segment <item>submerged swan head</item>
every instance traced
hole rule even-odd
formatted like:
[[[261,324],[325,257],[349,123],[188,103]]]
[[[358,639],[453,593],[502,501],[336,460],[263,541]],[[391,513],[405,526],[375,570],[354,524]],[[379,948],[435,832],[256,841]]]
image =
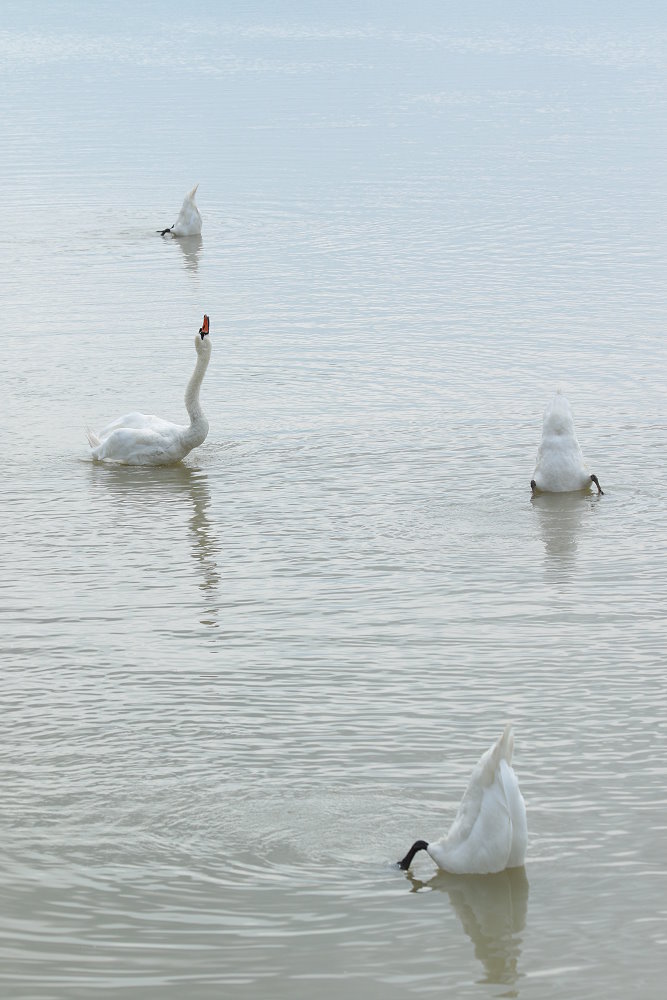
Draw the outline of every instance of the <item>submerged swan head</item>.
[[[176,222],[171,226],[158,231],[162,236],[169,235],[179,237],[196,236],[201,234],[202,226],[202,221],[200,213],[194,199],[195,194],[199,186],[198,182],[185,196]]]
[[[576,434],[573,415],[568,400],[559,388],[545,410],[543,420],[542,436],[538,451],[535,469],[530,485],[534,496],[540,493],[563,493],[590,490],[592,485],[596,486],[598,495],[603,495],[597,476],[590,473],[586,465]]]
[[[398,868],[408,870],[417,852],[425,851],[440,869],[458,875],[486,875],[521,866],[524,862],[527,840],[527,829],[525,803],[519,789],[518,780],[511,764],[513,745],[512,727],[507,723],[501,736],[481,757],[473,771],[453,822],[447,834],[435,842],[416,840],[403,859],[398,862]]]

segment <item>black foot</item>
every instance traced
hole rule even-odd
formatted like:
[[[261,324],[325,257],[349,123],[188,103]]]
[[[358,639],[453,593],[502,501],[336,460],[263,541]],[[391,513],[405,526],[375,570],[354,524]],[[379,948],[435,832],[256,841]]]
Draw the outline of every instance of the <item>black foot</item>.
[[[592,474],[590,478],[591,478],[592,483],[594,483],[597,488],[598,494],[599,495],[604,495],[604,493],[601,488],[598,479],[596,475]]]

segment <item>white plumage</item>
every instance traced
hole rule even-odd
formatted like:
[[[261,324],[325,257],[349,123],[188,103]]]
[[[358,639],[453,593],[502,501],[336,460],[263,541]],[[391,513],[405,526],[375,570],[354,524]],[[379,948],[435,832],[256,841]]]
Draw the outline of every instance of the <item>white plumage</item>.
[[[209,362],[211,350],[208,316],[204,316],[204,323],[195,338],[197,361],[185,393],[185,404],[190,420],[190,425],[175,424],[156,416],[133,412],[119,418],[97,433],[86,432],[94,460],[130,465],[166,465],[178,462],[192,450],[202,444],[208,433],[208,422],[201,409],[199,401],[200,387]]]
[[[589,489],[593,483],[597,486],[598,493],[602,494],[597,477],[591,474],[587,468],[575,431],[573,416],[567,399],[559,389],[544,412],[542,438],[538,449],[536,465],[531,484],[533,492],[548,492],[553,493],[570,492]]]
[[[202,230],[202,221],[200,213],[194,199],[198,187],[198,183],[186,194],[176,222],[172,227],[159,231],[162,236],[169,234],[180,237],[200,235]]]
[[[495,744],[483,754],[473,771],[455,818],[446,836],[434,842],[417,841],[400,863],[400,867],[408,869],[416,852],[425,849],[438,867],[453,874],[488,874],[523,865],[527,843],[527,825],[525,804],[519,788],[518,780],[511,764],[513,741],[511,725],[508,724]]]

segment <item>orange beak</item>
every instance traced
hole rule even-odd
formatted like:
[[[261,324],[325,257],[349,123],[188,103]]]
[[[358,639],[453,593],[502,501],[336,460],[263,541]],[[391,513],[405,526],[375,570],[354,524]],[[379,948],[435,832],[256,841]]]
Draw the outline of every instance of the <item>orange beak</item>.
[[[208,335],[209,331],[209,319],[208,315],[204,315],[203,320],[202,326],[199,332],[202,338],[207,335]]]

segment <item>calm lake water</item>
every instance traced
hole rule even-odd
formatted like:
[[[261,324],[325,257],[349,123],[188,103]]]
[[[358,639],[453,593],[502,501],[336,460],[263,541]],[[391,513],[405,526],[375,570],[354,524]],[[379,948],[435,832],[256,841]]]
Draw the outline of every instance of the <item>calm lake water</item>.
[[[2,219],[1,632],[0,994],[23,1000],[88,1000],[93,997],[402,1000],[407,997],[657,999],[667,976],[666,750],[667,430],[665,98],[667,17],[652,4],[474,5],[455,3],[210,3],[81,4],[8,1],[0,35]],[[528,808],[529,846],[525,869],[480,879],[439,875],[423,853],[409,875],[391,867],[416,838],[435,839],[448,827],[472,766],[509,718],[515,724],[515,765]],[[212,360],[201,394],[210,436],[180,467],[162,469],[94,466],[84,433],[134,408],[180,421],[202,313],[211,315]],[[569,396],[584,452],[606,495],[529,497],[543,409],[559,385]],[[163,240],[154,231],[174,223],[184,193],[198,181],[202,239]]]

